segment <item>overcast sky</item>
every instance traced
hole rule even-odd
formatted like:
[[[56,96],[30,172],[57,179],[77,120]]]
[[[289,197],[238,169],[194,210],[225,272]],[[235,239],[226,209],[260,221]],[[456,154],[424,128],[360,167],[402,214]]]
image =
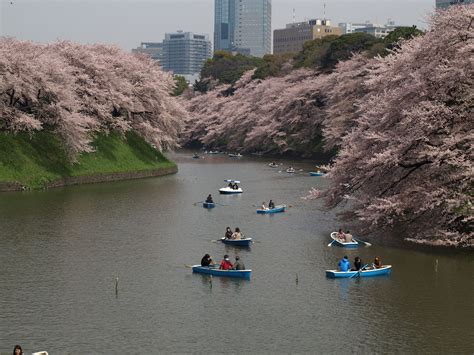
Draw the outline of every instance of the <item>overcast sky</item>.
[[[65,39],[86,43],[102,42],[116,44],[126,49],[130,49],[137,46],[144,41],[162,41],[165,32],[172,32],[178,29],[209,34],[212,41],[213,33],[214,0],[0,0],[0,35],[43,42]],[[323,17],[323,5],[326,1],[326,17],[332,20],[333,24],[340,22],[363,22],[367,20],[384,24],[388,18],[401,25],[416,25],[421,28],[426,28],[426,16],[434,10],[434,0],[272,0],[272,29],[284,27],[286,23],[292,22],[292,8],[296,9],[296,20],[301,21],[307,18]]]

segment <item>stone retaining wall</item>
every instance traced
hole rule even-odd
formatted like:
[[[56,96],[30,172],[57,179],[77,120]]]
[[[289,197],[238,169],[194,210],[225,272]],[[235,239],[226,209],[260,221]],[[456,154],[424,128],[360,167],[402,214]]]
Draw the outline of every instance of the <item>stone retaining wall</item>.
[[[90,175],[86,176],[66,177],[45,184],[45,188],[52,188],[68,186],[72,185],[85,184],[107,182],[125,180],[137,179],[162,176],[177,173],[178,168],[176,167],[130,172]],[[0,183],[0,192],[13,191],[20,191],[25,190],[25,187],[19,183],[13,182],[15,183]]]

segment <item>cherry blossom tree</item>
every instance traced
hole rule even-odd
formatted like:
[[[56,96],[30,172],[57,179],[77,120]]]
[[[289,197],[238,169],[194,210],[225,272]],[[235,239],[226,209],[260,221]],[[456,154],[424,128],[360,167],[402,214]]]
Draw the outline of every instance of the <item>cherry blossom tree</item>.
[[[405,231],[404,238],[421,243],[473,247],[473,155],[474,127],[472,103],[474,4],[452,7],[433,16],[430,30],[421,36],[398,43],[387,57],[370,59],[363,54],[355,54],[349,60],[339,63],[334,71],[329,75],[307,70],[296,70],[286,76],[264,80],[250,80],[252,73],[247,73],[235,86],[219,87],[206,95],[197,96],[187,104],[190,112],[184,141],[243,151],[258,150],[273,153],[295,152],[301,154],[314,151],[315,143],[320,140],[322,129],[326,149],[339,148],[335,161],[330,169],[331,185],[327,191],[312,191],[312,197],[325,196],[329,208],[345,205],[343,217],[360,222],[361,230],[382,232],[396,229]]]
[[[69,42],[60,42],[43,45],[3,37],[0,41],[0,129],[14,133],[22,131],[32,133],[38,130],[46,129],[57,133],[64,143],[69,154],[73,160],[80,152],[87,152],[92,150],[90,143],[98,131],[108,132],[113,131],[124,133],[129,130],[134,130],[160,149],[174,148],[186,113],[178,101],[170,96],[174,86],[172,76],[163,72],[151,59],[126,53],[116,47],[103,45],[82,45]]]
[[[392,54],[361,67],[357,63],[360,59],[340,65],[339,70],[349,67],[350,78],[342,83],[341,95],[352,92],[355,85],[360,86],[362,93],[348,96],[348,102],[344,103],[333,92],[329,102],[334,102],[329,110],[334,116],[328,115],[324,130],[331,145],[340,145],[340,151],[330,171],[331,187],[322,193],[327,199],[328,207],[346,204],[344,216],[361,222],[367,231],[382,231],[400,227],[406,234],[404,238],[421,243],[473,247],[473,160],[474,124],[472,107],[473,97],[474,5],[452,7],[433,16],[430,30],[425,35],[401,43]],[[317,190],[312,195],[321,195]]]
[[[326,76],[307,69],[300,69],[282,77],[275,77],[264,80],[251,80],[254,71],[247,72],[234,86],[222,86],[204,95],[197,96],[186,105],[190,113],[184,140],[188,142],[198,142],[210,147],[223,147],[244,152],[261,151],[280,154],[293,152],[301,155],[310,154],[314,151],[314,146],[321,143],[321,124],[324,118],[324,107]]]

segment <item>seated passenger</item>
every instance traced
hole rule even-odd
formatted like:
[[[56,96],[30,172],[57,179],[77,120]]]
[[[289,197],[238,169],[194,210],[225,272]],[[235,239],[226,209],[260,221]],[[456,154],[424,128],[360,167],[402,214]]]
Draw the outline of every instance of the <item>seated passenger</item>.
[[[375,257],[373,265],[374,268],[378,268],[377,269],[382,267],[382,263],[380,258],[379,257]]]
[[[228,186],[229,188],[233,188],[233,186],[232,182],[229,182]]]
[[[268,208],[271,209],[275,208],[275,205],[273,201],[271,199],[269,202]]]
[[[235,190],[238,190],[239,188],[236,182],[233,186],[234,191]]]
[[[265,204],[265,202],[262,202],[261,209],[263,210],[267,210],[268,209]]]
[[[233,266],[229,259],[229,257],[228,255],[224,255],[224,259],[221,261],[219,269],[224,270],[231,270]]]
[[[240,261],[240,257],[238,256],[235,257],[235,262],[232,268],[234,270],[245,270],[245,265]]]
[[[362,260],[357,256],[354,261],[353,268],[351,268],[351,271],[359,271],[362,267]]]
[[[350,231],[347,231],[345,234],[345,242],[347,243],[351,242],[355,242],[352,235],[351,236]]]
[[[212,259],[209,254],[205,254],[201,260],[201,266],[209,266],[214,264]]]
[[[341,241],[344,242],[345,240],[345,235],[342,229],[340,228],[337,234],[337,238]]]
[[[205,202],[208,203],[213,203],[213,199],[211,195],[212,194],[209,194]]]
[[[231,239],[236,240],[240,240],[242,239],[242,235],[239,228],[237,227],[235,230],[235,231],[232,235]]]
[[[232,231],[230,227],[228,227],[226,228],[225,237],[227,239],[232,239],[233,232]]]
[[[345,272],[350,270],[350,263],[347,256],[344,256],[343,259],[340,260],[338,264],[339,271],[341,271]]]

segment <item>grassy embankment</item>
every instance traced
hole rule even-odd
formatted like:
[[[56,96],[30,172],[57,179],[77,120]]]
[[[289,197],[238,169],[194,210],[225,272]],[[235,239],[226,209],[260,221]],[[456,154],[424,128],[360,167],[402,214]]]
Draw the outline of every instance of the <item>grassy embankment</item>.
[[[71,164],[61,143],[55,135],[47,132],[38,132],[31,137],[23,133],[15,135],[0,132],[0,183],[18,183],[27,188],[36,189],[43,188],[46,183],[58,180],[67,177],[73,177],[153,170],[176,167],[175,163],[167,159],[135,133],[131,132],[124,137],[117,134],[99,135],[94,141],[93,145],[96,151],[92,153],[83,153],[78,158],[78,162]]]

